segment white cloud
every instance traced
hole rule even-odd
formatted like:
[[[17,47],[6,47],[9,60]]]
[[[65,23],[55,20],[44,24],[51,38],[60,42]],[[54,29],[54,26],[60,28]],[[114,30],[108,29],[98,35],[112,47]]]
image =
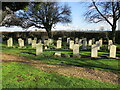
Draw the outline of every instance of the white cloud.
[[[81,29],[80,26],[70,25],[56,25],[56,27],[52,29],[53,31],[56,30],[80,30]]]
[[[95,9],[95,6],[92,6],[88,9],[90,10]]]
[[[15,26],[9,27],[2,26],[4,27],[0,27],[0,31],[7,31],[11,32],[18,31],[25,31],[20,27]]]

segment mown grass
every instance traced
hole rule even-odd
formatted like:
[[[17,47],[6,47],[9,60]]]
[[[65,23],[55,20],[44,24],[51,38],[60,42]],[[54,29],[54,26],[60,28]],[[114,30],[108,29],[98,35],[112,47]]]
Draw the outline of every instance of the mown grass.
[[[102,56],[104,58],[93,59],[95,58],[90,58],[91,51],[89,50],[91,49],[85,50],[80,51],[80,55],[82,56],[86,56],[83,58],[75,58],[69,57],[71,58],[65,57],[53,57],[53,54],[56,52],[60,52],[62,53],[71,55],[72,54],[72,50],[66,49],[61,49],[57,50],[53,49],[44,50],[43,54],[40,56],[36,56],[35,53],[35,49],[32,49],[30,45],[25,46],[28,48],[19,49],[21,48],[9,48],[5,46],[7,45],[3,44],[2,45],[2,49],[3,51],[1,52],[7,53],[18,56],[22,56],[28,58],[36,60],[39,60],[47,63],[62,64],[73,65],[77,66],[90,68],[94,69],[98,69],[110,72],[119,73],[120,73],[120,68],[119,70],[118,64],[120,61],[120,60],[115,59],[111,59],[105,58],[104,57],[109,56],[109,51],[103,49],[104,47],[100,50],[98,54],[100,55],[98,56]],[[120,57],[120,53],[118,52],[120,52],[118,49],[117,54],[117,57]],[[120,49],[120,45],[116,45],[119,47],[117,48]],[[89,46],[88,48],[90,48]]]
[[[2,84],[2,88],[117,88],[118,85],[110,83],[97,81],[95,80],[90,80],[83,78],[78,78],[66,76],[60,75],[53,73],[48,73],[44,71],[39,70],[26,64],[13,62],[5,62],[4,64],[3,62],[2,69],[3,73],[2,74],[2,80],[3,78]]]

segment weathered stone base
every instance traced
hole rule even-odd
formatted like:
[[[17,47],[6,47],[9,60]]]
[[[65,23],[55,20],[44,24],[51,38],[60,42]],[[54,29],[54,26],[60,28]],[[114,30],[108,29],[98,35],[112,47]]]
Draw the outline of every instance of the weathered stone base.
[[[79,55],[73,55],[74,58],[81,58],[81,56]]]
[[[61,53],[59,52],[55,52],[54,57],[61,57]]]

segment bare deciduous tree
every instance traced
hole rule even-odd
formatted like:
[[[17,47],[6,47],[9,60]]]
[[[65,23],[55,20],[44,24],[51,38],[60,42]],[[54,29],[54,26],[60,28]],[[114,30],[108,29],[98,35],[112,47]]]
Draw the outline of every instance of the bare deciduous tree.
[[[35,3],[30,3],[28,8],[27,12],[22,12],[21,17],[25,18],[28,21],[25,23],[29,23],[29,25],[34,26],[39,28],[43,28],[46,29],[47,33],[48,33],[48,37],[50,38],[52,37],[51,32],[52,27],[58,23],[70,23],[71,21],[71,12],[70,7],[67,6],[69,5],[66,5],[62,6],[58,4],[60,3],[54,2],[42,2],[38,3],[39,2]]]
[[[88,9],[89,7],[89,9],[85,15],[86,15],[86,19],[91,22],[97,23],[101,21],[105,21],[111,26],[112,32],[112,39],[115,44],[115,36],[116,32],[117,22],[119,20],[120,16],[120,1],[118,0],[108,0],[108,2],[98,2],[100,1],[97,2],[93,0],[91,1],[93,2],[89,5]],[[112,22],[110,21],[112,18]]]

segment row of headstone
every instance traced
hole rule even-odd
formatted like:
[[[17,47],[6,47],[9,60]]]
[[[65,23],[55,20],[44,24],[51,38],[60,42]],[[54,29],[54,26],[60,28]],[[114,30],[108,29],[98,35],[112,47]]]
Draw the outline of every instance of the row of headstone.
[[[81,39],[75,38],[75,44],[77,44],[81,45],[81,43],[83,48],[81,49],[86,49],[87,43],[87,39],[85,38]],[[33,38],[35,39],[33,40],[30,38],[28,38],[28,44],[32,44],[33,48],[35,48],[35,45],[37,43],[37,38]],[[52,39],[47,39],[49,40],[44,40],[44,45],[50,45],[48,44],[53,43],[53,40]],[[70,45],[69,45],[70,47],[71,50],[73,45],[72,44],[73,44],[73,41],[71,41],[70,38],[67,38],[67,43],[69,43]],[[88,46],[92,46],[90,45],[94,44],[94,41],[95,39],[94,38],[88,41]],[[114,44],[112,42],[112,40],[109,40],[108,45],[109,47],[108,48],[109,50],[110,45]],[[101,47],[102,45],[102,40],[98,40],[100,41],[95,43],[101,43],[100,44]],[[22,45],[18,45],[20,46],[24,46],[24,42]],[[57,39],[60,40],[62,40],[62,38]],[[21,38],[19,38],[20,40],[21,43]],[[70,41],[72,42],[71,44],[70,43]],[[38,41],[41,42],[41,40]],[[21,44],[20,42],[19,44]],[[11,40],[11,42],[12,42],[12,41]],[[19,41],[18,40],[18,42],[19,42]],[[59,45],[58,44],[58,46],[59,46]],[[36,42],[36,43],[35,43],[35,42]]]
[[[91,44],[93,44],[92,40],[89,40],[89,46],[93,47],[91,49],[91,57],[98,57],[98,50],[100,50],[100,48],[102,45],[102,40],[96,41],[97,42],[93,45]],[[72,49],[73,49],[73,56],[79,56],[79,49],[80,45],[78,44],[74,44],[74,41],[69,39],[68,37],[67,42],[68,44],[69,42],[69,48]],[[116,56],[116,48],[114,44],[113,46],[111,46],[110,51],[110,57],[115,58]],[[62,46],[62,40],[60,37],[57,41],[57,49],[61,48]],[[42,48],[42,46],[40,43],[39,45],[38,43],[39,49],[37,48],[36,49],[36,53],[38,53],[38,51],[39,51],[40,55],[43,50],[41,49],[40,48]],[[83,49],[86,49],[87,43],[87,41],[85,37],[83,40],[83,47],[82,45]],[[47,41],[45,41],[45,44],[48,45]],[[111,43],[109,45],[112,45],[112,42],[111,44],[112,41],[108,41]],[[78,39],[75,40],[78,41]],[[39,54],[35,54],[37,55]]]
[[[79,55],[79,48],[80,46],[79,41],[81,44],[81,41],[83,41],[82,45],[82,49],[86,49],[87,45],[87,40],[86,38],[78,40],[78,38],[76,38],[75,42],[77,43],[74,43],[74,40],[70,40],[70,38],[68,38],[67,41],[68,44],[69,42],[69,48],[73,50],[73,56]],[[98,57],[98,50],[100,50],[100,48],[102,45],[102,39],[101,39],[94,44],[93,45],[93,40],[91,40],[93,39],[89,40],[88,45],[91,46],[91,57]],[[38,55],[42,53],[43,51],[43,44],[41,43],[41,39],[38,44],[37,44],[36,40],[37,42],[37,38],[33,38],[35,39],[33,40],[30,38],[28,38],[28,44],[32,44],[32,48],[36,48],[36,55]],[[110,57],[115,58],[116,56],[116,46],[114,45],[113,44],[112,40],[109,40],[108,45],[110,46],[108,47],[110,50]],[[44,45],[46,50],[47,47],[45,47],[51,43],[53,43],[53,40],[51,39],[47,39],[49,40],[44,40]],[[60,49],[62,46],[62,38],[59,38],[57,41],[57,49]],[[13,45],[13,40],[14,39],[10,38],[7,40],[7,43],[8,47],[12,47]],[[20,48],[24,47],[24,39],[23,41],[20,37],[18,40],[18,43]]]
[[[98,57],[98,53],[99,47],[98,49],[99,46],[95,44],[93,46],[92,44],[91,53],[91,57],[96,57],[94,58]],[[116,58],[116,46],[115,45],[111,45],[110,50],[110,52],[109,57],[114,58]]]

